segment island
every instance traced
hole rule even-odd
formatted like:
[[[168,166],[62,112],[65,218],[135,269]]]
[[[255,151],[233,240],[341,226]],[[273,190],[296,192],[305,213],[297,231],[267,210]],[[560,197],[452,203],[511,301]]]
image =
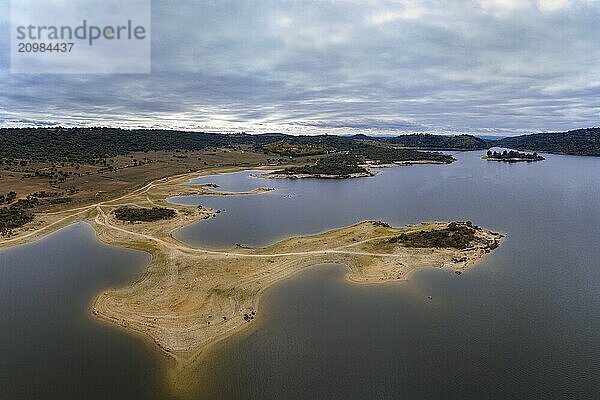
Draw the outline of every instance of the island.
[[[510,151],[504,150],[503,152],[499,152],[488,150],[487,154],[481,159],[492,161],[496,161],[513,163],[518,162],[533,162],[545,160],[545,158],[537,154],[536,152],[532,153],[524,153],[511,150]]]

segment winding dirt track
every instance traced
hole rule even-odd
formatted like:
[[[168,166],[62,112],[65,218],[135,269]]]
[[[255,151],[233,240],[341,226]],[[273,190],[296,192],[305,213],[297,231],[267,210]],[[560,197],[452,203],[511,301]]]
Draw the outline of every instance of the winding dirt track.
[[[0,245],[23,242],[30,238],[40,236],[44,231],[50,233],[53,227],[59,226],[66,221],[90,212],[95,209],[98,213],[94,218],[94,222],[107,228],[118,231],[129,235],[136,236],[159,243],[167,248],[188,253],[199,253],[219,257],[242,257],[265,258],[333,254],[347,254],[378,257],[398,257],[394,254],[364,252],[345,250],[341,249],[360,245],[375,240],[374,238],[357,242],[334,249],[316,251],[288,252],[269,254],[247,254],[228,251],[217,251],[187,246],[180,242],[168,242],[152,235],[140,233],[118,227],[111,223],[103,207],[111,207],[110,211],[118,206],[129,205],[136,205],[135,201],[127,203],[116,203],[126,199],[145,194],[158,185],[167,185],[174,180],[179,180],[183,177],[190,177],[196,174],[181,174],[166,179],[159,179],[119,197],[85,206],[56,212],[43,213],[48,216],[57,215],[66,215],[59,219],[34,230],[13,238],[1,240]],[[145,200],[153,206],[159,206],[147,194]]]
[[[227,251],[218,251],[186,246],[178,241],[176,245],[151,235],[135,232],[118,227],[110,223],[109,218],[99,205],[97,207],[98,215],[95,217],[94,222],[107,228],[121,232],[129,235],[138,236],[158,243],[172,250],[177,250],[188,253],[199,253],[212,256],[221,257],[239,257],[262,258],[284,257],[335,254],[342,254],[366,256],[377,257],[385,257],[398,258],[399,254],[363,252],[346,250],[341,250],[345,247],[354,246],[374,241],[392,237],[393,235],[382,236],[382,237],[368,239],[345,246],[341,246],[335,249],[314,251],[292,252],[288,252],[264,254],[254,254],[238,253]]]
[[[51,223],[45,225],[38,229],[29,232],[11,239],[5,239],[0,242],[0,244],[13,243],[24,241],[24,240],[38,235],[43,232],[47,231],[56,226],[72,218],[86,213],[102,205],[121,200],[138,194],[147,192],[149,190],[154,186],[154,182],[153,182],[118,198],[85,206],[67,210],[47,213],[43,214],[48,216],[66,214],[66,216]]]
[[[153,256],[143,276],[126,287],[109,289],[98,295],[90,310],[98,318],[149,339],[163,352],[177,361],[177,373],[198,363],[203,352],[212,344],[248,327],[258,309],[260,296],[267,288],[310,266],[331,262],[345,263],[349,268],[348,279],[357,283],[375,283],[404,280],[416,269],[436,267],[462,271],[488,254],[501,235],[477,227],[478,244],[463,250],[447,248],[409,248],[388,240],[404,232],[441,229],[448,226],[448,222],[434,222],[395,228],[373,221],[367,221],[315,235],[289,238],[264,248],[236,248],[222,251],[191,247],[175,239],[171,234],[178,228],[215,215],[213,211],[202,207],[182,206],[166,203],[164,198],[183,195],[242,195],[258,194],[260,190],[241,193],[218,192],[183,184],[192,177],[216,171],[199,171],[157,180],[116,198],[81,207],[40,215],[47,223],[39,228],[10,239],[0,240],[0,247],[19,244],[51,232],[56,228],[79,221],[87,221],[93,226],[99,239],[111,245],[142,250]],[[122,205],[141,207],[167,206],[178,210],[176,219],[131,225],[117,220],[113,210]],[[186,379],[174,377],[177,382]]]

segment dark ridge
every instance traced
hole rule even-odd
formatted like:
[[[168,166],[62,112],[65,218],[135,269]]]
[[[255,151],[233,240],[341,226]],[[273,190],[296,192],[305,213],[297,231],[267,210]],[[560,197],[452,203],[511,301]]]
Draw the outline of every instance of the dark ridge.
[[[490,146],[489,142],[471,135],[465,135],[450,136],[427,134],[411,134],[409,135],[404,135],[382,139],[383,142],[390,143],[407,147],[430,149],[434,149],[463,150],[479,150],[488,149]]]
[[[98,127],[88,128],[6,128],[0,129],[0,159],[21,159],[47,161],[64,161],[87,162],[95,159],[108,158],[136,151],[145,151],[198,150],[239,145],[249,145],[262,152],[264,145],[280,141],[288,141],[303,145],[311,145],[329,147],[339,150],[349,150],[354,142],[351,138],[330,135],[308,136],[294,136],[275,133],[253,135],[244,133],[224,134],[182,131],[141,129],[128,130],[117,128]]]
[[[136,151],[183,150],[200,150],[210,147],[221,147],[244,144],[261,145],[282,139],[281,137],[241,134],[223,134],[181,131],[157,130],[126,130],[118,128],[62,128],[8,128],[0,129],[0,159],[22,159],[46,161],[66,161],[87,162],[94,159],[106,158],[125,154]]]
[[[542,133],[505,138],[498,141],[493,142],[494,146],[510,148],[518,150],[565,154],[571,155],[592,156],[600,156],[600,128],[588,128],[559,133]]]

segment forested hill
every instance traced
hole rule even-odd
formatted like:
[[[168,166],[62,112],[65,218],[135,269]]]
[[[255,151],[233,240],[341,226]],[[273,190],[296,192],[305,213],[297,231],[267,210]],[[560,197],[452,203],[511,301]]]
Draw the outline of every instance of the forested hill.
[[[600,156],[600,128],[589,128],[570,131],[562,133],[542,133],[505,138],[494,142],[494,146],[503,147],[519,150],[526,150],[539,152],[558,153],[573,155],[592,156]]]
[[[295,136],[276,133],[255,135],[245,134],[223,134],[165,130],[127,130],[116,128],[0,128],[0,159],[17,159],[85,162],[95,159],[107,158],[138,151],[200,150],[211,147],[222,147],[240,145],[249,145],[260,151],[269,149],[269,144],[278,143],[318,147],[326,150],[353,151],[369,142],[377,141],[383,144],[414,148],[444,150],[483,150],[492,147],[503,147],[519,150],[580,155],[600,156],[600,128],[581,129],[564,133],[544,133],[505,138],[500,140],[486,140],[470,135],[447,136],[428,134],[414,134],[383,138],[363,135],[357,135],[349,137],[332,135],[306,136]]]
[[[410,135],[403,135],[391,138],[382,139],[382,141],[407,147],[431,149],[477,150],[488,149],[492,145],[487,141],[471,135],[466,135],[448,136],[428,134],[412,134]]]
[[[99,128],[10,128],[0,129],[0,159],[21,159],[57,161],[61,160],[78,161],[84,162],[91,159],[112,157],[136,151],[183,150],[200,150],[209,147],[219,147],[238,144],[264,144],[279,140],[284,135],[268,134],[255,136],[242,134],[227,135],[208,133],[160,130],[126,130],[115,128]]]
[[[303,145],[315,145],[340,150],[350,150],[358,142],[351,138],[332,135],[296,136],[274,133],[253,135],[241,133],[233,134],[222,134],[184,131],[143,129],[131,130],[101,127],[85,128],[62,128],[0,128],[0,159],[18,159],[85,162],[94,159],[107,158],[138,151],[202,150],[209,147],[213,148],[240,145],[251,145],[262,151],[263,146],[273,143],[288,142]]]
[[[588,128],[559,133],[544,133],[525,135],[497,140],[488,140],[469,135],[446,136],[427,134],[413,134],[381,139],[386,142],[408,147],[447,150],[481,150],[493,147],[503,147],[518,150],[588,156],[600,156],[600,128]]]
[[[362,135],[357,137],[348,137],[332,135],[295,136],[276,133],[252,135],[248,134],[225,134],[164,130],[130,130],[100,127],[88,128],[6,128],[0,129],[0,160],[27,159],[25,160],[87,162],[96,159],[108,158],[133,152],[145,151],[198,150],[248,144],[258,151],[271,150],[275,148],[296,147],[301,146],[322,149],[324,153],[332,151],[352,151],[370,149],[374,147],[364,142],[377,139]],[[442,148],[449,144],[448,148],[469,148],[465,145],[457,145],[457,137],[437,137],[433,135],[418,135],[428,137],[428,142],[437,144],[423,147]],[[384,147],[389,142],[385,139],[378,139]]]

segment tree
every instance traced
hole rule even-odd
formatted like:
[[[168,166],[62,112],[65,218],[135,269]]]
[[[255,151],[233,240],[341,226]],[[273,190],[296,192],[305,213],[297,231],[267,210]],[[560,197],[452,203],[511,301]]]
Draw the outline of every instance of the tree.
[[[11,203],[16,199],[17,195],[17,193],[13,191],[10,191],[6,196],[6,203],[10,204]]]

